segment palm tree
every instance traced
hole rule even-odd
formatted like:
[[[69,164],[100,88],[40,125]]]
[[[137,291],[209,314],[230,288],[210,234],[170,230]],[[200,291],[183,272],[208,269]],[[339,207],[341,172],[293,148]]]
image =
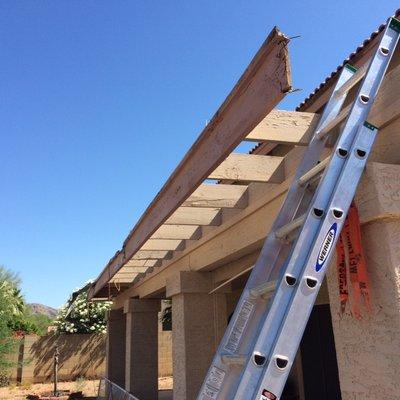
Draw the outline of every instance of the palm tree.
[[[21,316],[25,311],[25,302],[20,289],[20,280],[19,275],[0,265],[0,292],[5,301],[9,304],[11,315],[16,316]]]
[[[0,283],[4,282],[5,281],[11,282],[15,287],[19,287],[21,283],[21,281],[17,273],[13,272],[10,270],[1,265],[0,266]]]
[[[0,283],[0,292],[4,300],[8,305],[9,311],[12,316],[21,316],[25,311],[25,302],[23,297],[19,288],[15,286],[12,282],[6,280]]]
[[[11,323],[17,317],[21,317],[25,310],[25,303],[19,287],[20,281],[17,274],[13,273],[2,266],[0,266],[0,380],[7,378],[7,370],[11,365],[8,355],[14,350],[15,342],[12,336],[12,332],[10,328]]]

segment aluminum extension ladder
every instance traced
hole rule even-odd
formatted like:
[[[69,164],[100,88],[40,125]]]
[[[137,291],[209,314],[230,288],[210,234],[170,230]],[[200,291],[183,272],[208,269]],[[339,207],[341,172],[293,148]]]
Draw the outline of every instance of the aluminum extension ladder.
[[[344,67],[297,170],[282,207],[265,242],[208,372],[197,400],[256,400],[279,399],[283,390],[305,328],[330,261],[338,238],[376,136],[378,130],[366,120],[399,39],[400,21],[394,18],[390,18],[375,54],[367,67],[357,70],[348,64]],[[343,108],[347,94],[362,78],[363,80],[353,103]],[[335,131],[339,132],[335,147],[330,157],[320,160],[327,152],[326,143],[333,138]]]

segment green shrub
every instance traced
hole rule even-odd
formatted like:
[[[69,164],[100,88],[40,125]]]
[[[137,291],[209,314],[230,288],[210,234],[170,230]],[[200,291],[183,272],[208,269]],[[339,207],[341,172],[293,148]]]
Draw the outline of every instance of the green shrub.
[[[88,295],[89,285],[86,285],[85,287],[74,293],[68,301],[67,304],[60,309],[59,313],[54,322],[58,333],[67,333],[71,334],[76,333],[106,333],[106,312],[110,309],[112,302],[109,301],[93,302],[88,301]]]

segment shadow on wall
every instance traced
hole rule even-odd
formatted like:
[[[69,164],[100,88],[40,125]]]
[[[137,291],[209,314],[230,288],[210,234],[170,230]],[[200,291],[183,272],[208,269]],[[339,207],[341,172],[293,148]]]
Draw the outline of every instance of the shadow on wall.
[[[102,334],[63,334],[59,335],[49,335],[41,337],[33,336],[26,336],[20,347],[20,360],[22,357],[23,362],[17,374],[17,380],[20,381],[42,382],[51,380],[53,373],[53,368],[54,352],[57,345],[59,349],[59,371],[58,375],[60,380],[74,380],[79,377],[92,378],[98,378],[104,376],[105,371],[106,335]]]
[[[16,366],[10,377],[13,382],[31,382],[38,383],[51,381],[53,374],[53,364],[55,348],[59,346],[59,380],[74,380],[80,377],[97,379],[105,376],[106,334],[64,334],[58,335],[51,334],[41,337],[30,335],[26,336],[20,341],[18,354],[11,355]],[[172,375],[172,340],[171,331],[163,331],[160,323],[158,348],[159,372],[160,377]]]

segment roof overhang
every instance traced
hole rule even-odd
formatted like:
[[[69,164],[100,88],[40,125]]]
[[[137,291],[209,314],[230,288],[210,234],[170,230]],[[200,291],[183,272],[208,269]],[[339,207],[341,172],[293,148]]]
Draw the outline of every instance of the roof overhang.
[[[170,251],[179,249],[179,238],[190,239],[195,238],[197,228],[187,228],[216,224],[222,207],[245,202],[240,185],[212,185],[225,186],[223,199],[218,192],[220,189],[203,188],[202,184],[207,178],[239,181],[253,181],[259,179],[272,182],[281,180],[282,162],[280,157],[265,157],[253,155],[230,154],[247,137],[256,142],[259,138],[255,129],[292,88],[290,65],[287,45],[290,40],[275,27],[269,35],[231,92],[144,213],[123,243],[122,249],[118,251],[105,267],[92,287],[90,293],[91,298],[103,297],[110,283],[126,287],[128,281],[133,281],[149,268],[154,268],[169,255]],[[251,176],[243,175],[239,167],[243,164],[247,165],[243,173],[255,172]],[[172,226],[179,227],[174,229],[175,235],[180,234],[178,239],[171,238]],[[188,208],[193,205],[198,207],[197,213]],[[260,167],[264,173],[259,177],[256,173]],[[235,170],[235,177],[228,173]],[[232,189],[225,188],[229,186],[236,186]],[[204,189],[207,189],[207,196],[204,195]],[[207,207],[201,208],[206,201]],[[247,168],[251,164],[254,168]],[[118,273],[122,278],[118,279]]]

